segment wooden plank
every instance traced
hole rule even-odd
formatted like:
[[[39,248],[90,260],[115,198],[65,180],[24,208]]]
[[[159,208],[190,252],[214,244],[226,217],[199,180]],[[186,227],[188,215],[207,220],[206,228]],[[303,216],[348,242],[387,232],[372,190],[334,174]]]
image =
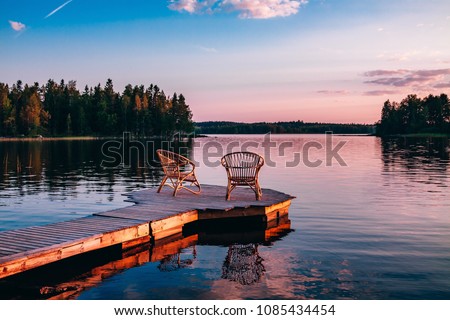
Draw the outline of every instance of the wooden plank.
[[[265,212],[268,213],[274,211],[275,211],[282,208],[289,207],[291,203],[291,201],[290,199],[282,202],[276,203],[270,206],[265,207]]]
[[[85,252],[102,248],[112,245],[128,241],[145,236],[148,236],[149,232],[148,224],[144,224],[100,235],[95,235],[89,238],[81,239],[75,242],[59,244],[42,249],[29,251],[25,254],[17,254],[10,257],[15,259],[12,261],[4,261],[4,258],[0,258],[0,278],[1,278],[34,268],[40,266]]]
[[[33,236],[29,237],[26,235],[20,235],[18,234],[14,237],[8,237],[0,236],[0,243],[7,244],[11,243],[12,244],[20,244],[33,246],[38,245],[44,244],[47,245],[51,242],[48,237],[46,238],[40,239],[33,238]]]
[[[181,225],[182,226],[187,223],[189,223],[198,220],[198,212],[195,210],[182,213],[162,219],[150,222],[151,233],[154,234],[157,232],[163,231],[165,229],[170,229]]]
[[[50,225],[49,226],[41,227],[34,229],[29,229],[27,233],[31,236],[33,234],[37,236],[42,235],[49,236],[47,235],[52,235],[62,237],[82,237],[88,235],[90,232],[86,229],[77,229],[70,227],[70,223],[69,225],[55,227]]]
[[[7,242],[2,242],[1,246],[0,244],[0,250],[1,248],[10,249],[17,249],[22,251],[31,250],[36,248],[40,246],[46,246],[46,244],[33,244],[27,243],[13,242],[9,241]]]
[[[227,218],[249,217],[252,216],[261,216],[265,215],[264,207],[251,207],[249,208],[236,208],[225,212],[221,211],[214,210],[212,211],[208,210],[204,212],[199,213],[199,220],[207,220]]]
[[[151,257],[151,262],[159,261],[168,256],[182,252],[180,250],[196,245],[198,241],[198,235],[193,235],[185,238],[181,236],[179,240],[173,240],[167,243],[156,242],[154,247],[152,248]]]
[[[151,239],[152,238],[148,235],[149,236],[144,236],[139,238],[123,242],[122,245],[122,249],[124,250],[139,246],[146,243],[149,243]]]
[[[176,234],[182,231],[183,226],[188,223],[193,222],[198,220],[198,212],[195,210],[191,211],[180,214],[156,221],[150,222],[151,236],[156,240]]]
[[[287,215],[291,201],[290,200],[286,201],[277,205],[271,207],[275,209],[267,213],[267,207],[266,209],[266,213],[267,221],[278,219],[283,216],[286,215]]]
[[[0,246],[0,251],[1,255],[9,255],[18,253],[22,251],[23,250],[11,248],[7,248]]]
[[[22,241],[27,241],[27,239],[29,239],[31,243],[36,242],[52,244],[58,243],[62,241],[68,237],[64,236],[60,236],[53,234],[31,234],[26,230],[17,230],[14,235],[9,238],[10,239],[19,239]]]

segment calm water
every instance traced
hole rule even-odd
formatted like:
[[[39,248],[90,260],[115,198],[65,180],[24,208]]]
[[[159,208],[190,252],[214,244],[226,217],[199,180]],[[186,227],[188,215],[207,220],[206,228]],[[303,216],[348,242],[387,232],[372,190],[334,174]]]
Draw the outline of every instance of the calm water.
[[[186,152],[200,163],[197,171],[199,180],[205,184],[226,184],[224,168],[209,163],[217,160],[218,149],[251,142],[251,149],[264,154],[268,163],[261,171],[261,186],[282,191],[297,197],[292,203],[289,213],[290,222],[283,221],[269,233],[257,227],[250,231],[227,228],[226,232],[212,228],[206,233],[194,231],[175,242],[179,248],[166,257],[162,248],[143,247],[125,258],[121,253],[110,255],[107,261],[92,262],[87,270],[74,270],[58,279],[35,277],[22,285],[9,297],[16,298],[40,298],[39,293],[65,289],[81,288],[70,298],[87,299],[392,299],[450,299],[450,139],[402,139],[383,140],[374,137],[334,136],[332,146],[337,146],[342,140],[347,142],[339,151],[341,164],[334,158],[330,167],[326,165],[326,140],[324,135],[278,135],[270,137],[276,146],[287,141],[283,148],[262,149],[263,136],[220,136],[197,138],[194,147]],[[133,156],[129,168],[102,168],[100,164],[104,158],[100,151],[103,141],[44,141],[40,142],[0,142],[0,231],[66,220],[129,205],[122,192],[155,186],[161,179],[161,171],[136,165],[139,161]],[[0,294],[7,298],[12,284],[4,281],[0,283]],[[293,166],[294,153],[299,153],[301,162]],[[242,265],[233,266],[229,257],[237,258]],[[217,155],[205,159],[206,151]],[[312,163],[324,162],[318,166],[307,166]]]

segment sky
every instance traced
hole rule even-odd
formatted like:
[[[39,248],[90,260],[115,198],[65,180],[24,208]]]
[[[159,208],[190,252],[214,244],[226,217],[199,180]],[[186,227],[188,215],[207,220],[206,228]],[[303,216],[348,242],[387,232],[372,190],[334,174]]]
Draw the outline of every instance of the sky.
[[[302,120],[308,122],[361,123],[372,124],[380,119],[381,108],[385,100],[399,101],[411,93],[423,98],[429,94],[450,93],[450,0],[249,0],[116,0],[59,0],[33,1],[0,0],[0,82],[11,85],[18,80],[31,84],[37,82],[43,84],[50,80],[76,80],[80,91],[86,86],[104,85],[109,77],[113,80],[115,90],[121,93],[127,84],[148,86],[155,83],[168,94],[183,93],[196,121],[238,121],[245,122]]]

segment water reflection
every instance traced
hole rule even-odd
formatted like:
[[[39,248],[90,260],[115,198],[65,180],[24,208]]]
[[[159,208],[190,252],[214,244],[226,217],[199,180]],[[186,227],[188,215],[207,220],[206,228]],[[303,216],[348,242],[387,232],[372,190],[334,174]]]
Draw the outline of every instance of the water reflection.
[[[161,173],[154,151],[147,154],[131,146],[128,151],[124,152],[125,147],[119,150],[127,161],[126,165],[120,165],[116,167],[106,167],[101,165],[106,156],[102,152],[102,146],[108,140],[92,139],[90,140],[42,140],[20,141],[0,141],[0,231],[29,226],[61,221],[92,213],[125,206],[123,193],[138,189],[157,185],[161,179]],[[189,152],[191,143],[175,142],[170,145],[184,153]],[[163,142],[154,140],[153,144],[156,148],[161,146]],[[115,141],[125,146],[122,140]]]
[[[262,276],[265,272],[265,268],[263,264],[263,260],[258,251],[258,244],[236,244],[230,246],[222,268],[222,278],[225,279],[237,282],[242,285],[249,285],[260,281]]]
[[[192,249],[192,252],[191,257],[186,258],[182,257],[182,253],[180,252],[177,253],[172,255],[169,255],[163,258],[160,262],[158,266],[158,269],[163,272],[170,272],[175,271],[179,269],[188,267],[192,265],[196,259],[197,255],[195,245]],[[184,252],[183,256],[187,254],[185,253]]]
[[[40,140],[36,141],[6,141],[0,142],[0,156],[2,163],[0,167],[0,190],[16,190],[15,194],[9,196],[31,194],[43,191],[55,193],[66,193],[70,190],[76,191],[81,184],[89,191],[99,191],[110,190],[116,180],[131,177],[140,182],[155,181],[160,179],[160,170],[151,167],[157,167],[155,150],[151,148],[147,160],[145,154],[136,148],[130,147],[126,154],[120,148],[119,153],[124,155],[125,165],[118,163],[117,167],[102,166],[102,161],[106,159],[102,151],[102,146],[107,140],[67,140],[45,141]],[[172,145],[185,153],[189,148],[190,144],[178,145]],[[152,141],[154,149],[161,146],[162,141]],[[123,143],[119,139],[117,143]]]
[[[438,193],[445,192],[448,185],[448,169],[450,165],[449,155],[450,153],[450,140],[446,138],[414,138],[402,137],[400,138],[389,138],[381,140],[381,151],[383,167],[383,173],[387,185],[395,184],[398,177],[402,176],[408,179],[411,184],[423,185],[423,191],[430,193]]]
[[[450,140],[445,138],[414,138],[402,137],[400,138],[389,138],[381,139],[382,158],[385,171],[393,171],[401,169],[407,169],[411,174],[415,174],[419,170],[423,172],[436,171],[445,171],[449,168],[450,146]]]

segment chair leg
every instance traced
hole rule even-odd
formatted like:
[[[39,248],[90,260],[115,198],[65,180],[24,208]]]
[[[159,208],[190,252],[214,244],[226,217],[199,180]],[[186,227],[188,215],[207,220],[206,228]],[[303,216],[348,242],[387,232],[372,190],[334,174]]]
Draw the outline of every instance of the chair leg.
[[[227,201],[230,200],[231,190],[231,183],[229,180],[228,182],[226,195],[226,199]]]
[[[260,187],[258,182],[256,182],[255,188],[256,200],[259,200],[257,201],[261,200],[262,196],[262,191]]]
[[[167,176],[165,176],[162,181],[157,191],[157,193],[161,193],[160,192],[162,188],[165,184],[167,180]]]
[[[178,181],[177,181],[174,187],[174,189],[173,196],[175,197],[179,189],[181,189],[182,185],[182,182]]]
[[[196,180],[194,183],[194,184],[198,189],[198,191],[192,193],[198,194],[201,193],[201,186],[197,179]]]

